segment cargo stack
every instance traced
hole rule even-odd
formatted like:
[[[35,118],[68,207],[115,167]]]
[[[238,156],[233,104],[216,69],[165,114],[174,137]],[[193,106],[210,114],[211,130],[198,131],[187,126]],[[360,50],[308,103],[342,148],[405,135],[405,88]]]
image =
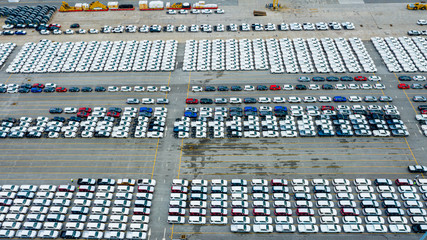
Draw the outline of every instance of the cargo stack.
[[[168,2],[166,4],[166,8],[169,10],[190,10],[191,8],[191,4],[186,2],[184,3],[179,2],[171,4],[172,3]]]
[[[141,11],[154,10],[164,10],[164,2],[162,1],[149,1],[151,2],[145,1],[139,1],[139,8]]]
[[[198,2],[193,4],[193,8],[196,9],[217,9],[218,7],[218,5],[216,4],[206,4],[205,1],[200,1]]]

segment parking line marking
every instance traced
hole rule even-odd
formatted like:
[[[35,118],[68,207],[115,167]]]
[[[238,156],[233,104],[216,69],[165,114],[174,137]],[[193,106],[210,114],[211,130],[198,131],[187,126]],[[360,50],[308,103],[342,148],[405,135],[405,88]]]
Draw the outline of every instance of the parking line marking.
[[[48,175],[59,174],[92,174],[90,175],[99,174],[97,175],[106,174],[129,174],[138,175],[140,174],[149,175],[152,173],[128,173],[130,172],[122,173],[124,172],[118,173],[112,172],[104,173],[86,172],[36,172],[36,174],[44,174]],[[28,172],[0,172],[0,174],[28,174]]]
[[[412,155],[410,154],[403,154],[399,153],[385,154],[368,153],[356,154],[351,153],[335,154],[328,153],[322,154],[313,153],[307,154],[296,154],[290,153],[288,154],[211,154],[191,155],[185,155],[183,156],[190,157],[200,157],[211,156],[216,157],[214,156],[221,157],[225,157],[230,156],[228,157],[237,156],[241,157],[244,156],[307,156],[320,155],[325,156],[323,155],[330,156],[334,156],[347,155],[345,156],[352,155],[357,155],[362,156],[366,155],[370,156],[374,155],[378,156],[397,155]]]
[[[414,110],[415,114],[417,114],[417,112],[415,108],[412,103],[412,102],[409,97],[405,90],[406,89],[402,89],[404,93],[405,94],[407,99],[411,105],[413,110]],[[398,80],[399,84],[401,83],[398,77],[397,76],[395,72],[394,74],[395,78]]]
[[[187,167],[183,166],[182,168],[191,169],[226,169],[230,168],[249,169],[253,169],[264,168],[268,169],[269,168],[290,169],[301,169],[299,168],[307,169],[318,168],[320,169],[325,168],[327,169],[332,168],[336,169],[349,168],[402,168],[402,166],[358,166],[360,165],[352,166],[341,166],[336,165],[338,166],[311,166],[307,167],[303,166],[261,166],[263,167],[258,166],[250,167],[251,166],[246,167],[242,166],[232,167],[234,166],[216,167]]]
[[[50,166],[52,165],[46,166],[11,166],[3,165],[2,168],[126,168],[124,169],[131,168],[152,168],[150,167],[132,166]]]
[[[10,74],[8,78],[5,83],[6,85],[10,79],[11,78],[13,74]]]
[[[409,150],[410,150],[412,156],[417,166],[418,164],[417,160],[407,140],[405,136],[404,140],[405,139],[407,145]],[[421,174],[424,179],[425,177],[423,173],[422,172]]]
[[[126,143],[120,142],[116,143],[110,142],[55,142],[59,140],[55,139],[47,139],[45,140],[50,140],[54,142],[45,143],[41,142],[35,142],[19,143],[19,145],[73,145],[71,144],[78,145],[83,145],[81,144],[88,145],[156,145],[156,143]],[[16,146],[16,143],[0,143],[0,146],[5,145],[12,145]]]
[[[264,151],[269,150],[267,151],[278,150],[338,150],[346,149],[355,150],[361,149],[370,150],[381,150],[385,149],[402,150],[407,150],[408,148],[387,147],[379,148],[366,148],[360,147],[344,148],[340,147],[336,148],[323,148],[319,147],[321,148],[264,148],[260,149],[256,148],[220,148],[221,151],[234,151],[232,150],[239,151]],[[198,151],[215,151],[220,150],[217,148],[205,149],[192,148],[187,150]]]
[[[98,150],[107,151],[134,151],[132,150],[138,151],[142,151],[157,150],[153,148],[151,149],[133,149],[113,148],[55,148],[55,150],[65,151],[70,150],[76,151],[79,150],[79,151],[83,150],[94,151]],[[53,150],[50,148],[44,148],[46,149],[38,148],[32,148],[34,149],[26,148],[2,148],[4,149],[0,149],[0,151],[9,151],[7,150],[14,151],[48,151]]]
[[[0,156],[76,156],[76,154],[36,154],[33,153],[29,154],[0,154]],[[120,154],[79,154],[79,156],[155,156],[153,155],[147,155],[129,154],[124,155]]]
[[[158,150],[160,138],[158,138],[157,144],[155,152],[154,160],[152,168],[151,178],[153,178],[155,166],[156,164],[156,162]]]
[[[366,175],[370,174],[375,175],[379,174],[386,175],[408,175],[408,173],[396,173],[384,172],[386,173],[378,172],[350,172],[346,173],[340,172],[332,172],[334,173],[326,172],[321,172],[317,173],[309,172],[303,173],[283,172],[279,173],[269,172],[248,172],[250,173],[244,172],[241,172],[237,173],[182,173],[182,175],[203,175],[207,176],[212,175],[225,175],[223,176],[232,175],[230,176],[239,175],[293,175],[291,174],[298,175],[335,175],[333,174],[340,175]]]
[[[9,159],[0,159],[0,162],[6,162],[13,161],[17,162],[21,161],[30,162],[119,162],[144,162],[148,163],[153,161],[135,160],[122,159],[106,160],[86,160],[88,159],[80,160],[73,159],[65,160],[54,160],[34,159],[30,160],[26,159],[15,159],[17,160]]]
[[[373,144],[371,143],[385,144],[389,143],[398,144],[405,143],[403,142],[377,142],[371,141],[373,142],[267,142],[253,143],[255,142],[249,143],[224,143],[218,142],[200,143],[185,143],[185,145],[253,145],[273,145],[271,144],[280,145],[294,145],[292,144],[298,145],[307,144],[305,145],[312,144],[358,144],[356,143],[365,144]],[[393,140],[397,138],[382,138],[385,139],[389,139]],[[360,138],[355,138],[358,139],[362,139]],[[369,139],[367,138],[362,138],[365,139]],[[373,138],[368,138],[371,139]]]
[[[351,162],[355,161],[360,162],[369,162],[373,161],[378,162],[398,162],[403,161],[401,162],[413,161],[409,159],[403,160],[390,160],[384,159],[386,160],[370,159],[361,160],[359,159],[353,160],[345,159],[347,160],[328,159],[322,160],[324,159],[314,160],[268,160],[262,159],[263,164],[265,162],[320,162],[324,161],[331,162],[329,161],[340,162]],[[226,163],[231,162],[229,163],[236,162],[260,162],[260,160],[259,159],[255,160],[251,160],[247,159],[248,160],[199,160],[201,161],[194,160],[184,161],[182,162],[196,163],[200,162],[201,163]]]

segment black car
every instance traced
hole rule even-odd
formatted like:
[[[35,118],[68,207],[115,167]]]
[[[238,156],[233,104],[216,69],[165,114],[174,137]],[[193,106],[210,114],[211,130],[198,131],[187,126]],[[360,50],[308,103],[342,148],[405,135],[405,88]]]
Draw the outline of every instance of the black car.
[[[400,76],[398,77],[399,81],[410,81],[413,79],[409,76]]]
[[[229,114],[231,116],[242,117],[243,116],[243,112],[235,111],[230,111]]]
[[[260,111],[259,114],[259,116],[273,116],[273,112],[271,111]]]
[[[4,122],[16,123],[18,121],[14,118],[6,118],[1,121]]]
[[[241,112],[244,110],[242,108],[238,107],[230,107],[229,110],[230,112],[235,111]]]
[[[322,87],[322,89],[327,90],[332,90],[333,88],[333,86],[329,84],[323,84]]]
[[[299,84],[295,86],[295,89],[298,90],[307,90],[307,87],[308,86]]]
[[[77,23],[73,23],[75,24],[71,24],[70,27],[71,28],[78,28],[81,26]]]
[[[21,88],[25,88],[30,89],[32,88],[32,85],[30,84],[23,84],[19,87]]]
[[[218,86],[218,89],[216,90],[221,91],[229,91],[229,88],[226,86]]]
[[[260,91],[267,91],[268,89],[268,87],[264,85],[258,85],[256,89]]]
[[[26,137],[31,138],[39,138],[43,135],[42,134],[41,132],[28,132],[26,135]]]
[[[48,87],[44,88],[43,92],[55,92],[55,88],[51,87]]]
[[[148,118],[152,117],[152,113],[146,112],[141,112],[140,111],[139,116],[150,117]]]
[[[316,76],[318,77],[314,77],[313,76],[312,81],[319,81],[317,82],[321,81],[325,81],[325,78],[324,77],[320,77]]]
[[[73,116],[69,118],[69,121],[72,121],[81,122],[81,118],[79,117]]]
[[[63,112],[62,108],[50,108],[49,112],[52,113],[62,113]]]
[[[30,92],[30,89],[26,88],[21,88],[23,87],[19,88],[18,92],[21,93],[26,93]]]
[[[111,107],[107,110],[110,112],[116,112],[121,113],[122,111],[122,109],[117,107]]]
[[[84,87],[80,90],[83,92],[92,92],[92,88],[90,87]]]
[[[354,79],[352,77],[348,76],[344,76],[339,79],[342,81],[353,81]]]
[[[95,88],[95,91],[98,92],[105,92],[106,90],[106,88],[98,86],[98,87]]]
[[[71,87],[71,89],[70,87],[68,91],[71,92],[78,92],[81,90],[77,87]]]
[[[330,76],[326,78],[326,81],[339,81],[340,79],[338,77]]]
[[[212,104],[213,102],[213,100],[209,98],[201,98],[200,101],[201,104]]]
[[[244,98],[244,103],[255,103],[258,101],[254,98]]]
[[[67,230],[63,230],[65,231],[61,231],[60,237],[64,239],[77,239],[81,238],[81,232],[79,231]]]
[[[7,88],[0,88],[0,93],[6,93],[7,92]]]
[[[205,89],[205,91],[216,91],[215,87],[211,86],[206,86]]]
[[[231,91],[241,91],[244,89],[240,86],[231,86]]]
[[[64,122],[67,120],[63,117],[55,116],[53,119],[53,121]]]

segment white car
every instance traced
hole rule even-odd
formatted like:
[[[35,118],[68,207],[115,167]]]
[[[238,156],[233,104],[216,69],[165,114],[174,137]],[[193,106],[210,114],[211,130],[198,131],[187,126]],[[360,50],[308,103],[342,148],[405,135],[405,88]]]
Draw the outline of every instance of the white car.
[[[154,104],[155,102],[155,100],[151,98],[142,98],[142,99],[141,103],[144,104]]]
[[[202,92],[203,90],[203,88],[199,86],[192,86],[192,92]]]
[[[240,98],[230,98],[229,101],[230,104],[241,104],[242,103],[242,99]]]
[[[258,100],[259,103],[270,103],[271,102],[271,98],[265,97],[259,97]]]
[[[157,92],[158,88],[154,86],[147,86],[146,90],[147,88],[147,92]]]
[[[316,84],[310,84],[308,88],[310,89],[308,90],[320,90],[320,86]]]
[[[374,89],[383,90],[386,88],[384,84],[376,83],[378,84],[374,84],[373,87]]]
[[[372,76],[368,77],[368,80],[371,81],[378,81],[376,82],[381,81],[381,77],[377,76]]]
[[[245,85],[244,88],[245,91],[254,91],[255,89],[255,87],[251,85]]]
[[[128,136],[128,132],[124,131],[116,131],[112,132],[112,137],[115,138],[127,138]]]
[[[348,100],[350,101],[348,102],[361,102],[362,100],[362,98],[358,96],[349,96]]]
[[[300,103],[301,102],[301,98],[300,97],[296,97],[292,96],[288,98],[288,102],[291,103]]]
[[[274,103],[282,103],[286,102],[286,99],[283,97],[274,97],[273,100]]]
[[[319,96],[318,99],[319,102],[331,102],[332,101],[331,97],[323,96]]]
[[[167,86],[161,86],[160,88],[160,92],[170,92],[171,88]]]
[[[119,88],[115,86],[108,86],[108,91],[111,92],[115,92],[119,91]]]
[[[78,111],[78,109],[76,108],[70,107],[66,107],[68,108],[64,108],[64,113],[71,114],[79,112]]]
[[[414,76],[413,79],[415,81],[426,81],[426,77],[421,75],[416,75],[418,76]]]
[[[128,86],[121,86],[120,91],[124,92],[128,92],[132,91],[132,88]]]
[[[145,88],[141,86],[135,86],[134,89],[135,92],[140,92],[145,91]]]

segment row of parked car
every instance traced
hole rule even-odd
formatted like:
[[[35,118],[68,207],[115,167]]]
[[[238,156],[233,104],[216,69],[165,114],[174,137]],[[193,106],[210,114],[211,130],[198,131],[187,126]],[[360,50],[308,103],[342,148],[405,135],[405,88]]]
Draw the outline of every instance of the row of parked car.
[[[379,37],[372,37],[371,40],[382,59],[385,64],[390,72],[427,72],[427,62],[426,58],[427,50],[427,41],[422,37],[415,37],[411,38],[407,37],[398,37],[400,38],[390,37],[383,38]]]
[[[221,70],[235,71],[240,70],[248,71],[253,70],[266,70],[270,69],[271,73],[314,73],[312,72],[327,73],[332,72],[336,73],[353,72],[376,72],[377,70],[372,59],[368,53],[362,41],[358,38],[350,38],[348,41],[343,38],[332,39],[326,38],[319,39],[315,38],[304,39],[298,38],[291,40],[286,38],[280,39],[269,38],[271,39],[242,39],[238,40],[234,39],[222,40],[223,39],[207,40],[187,40],[185,47],[183,71],[198,71]]]
[[[150,209],[156,181],[151,179],[102,179],[81,178],[77,180],[78,188],[74,185],[5,185],[1,186],[0,208],[2,221],[0,233],[0,237],[7,238],[59,238],[74,239],[78,238],[93,239],[147,239]]]
[[[47,73],[70,72],[99,72],[106,71],[110,72],[121,71],[125,72],[132,71],[173,71],[175,68],[175,61],[177,48],[178,44],[176,40],[169,40],[165,41],[161,40],[151,41],[146,40],[140,41],[110,41],[72,42],[59,43],[48,40],[42,40],[38,43],[26,43],[6,70],[9,73]]]
[[[228,111],[223,107],[216,107],[213,113],[213,108],[205,107],[201,107],[200,111],[193,107],[187,107],[183,117],[176,120],[174,124],[174,133],[177,138],[186,138],[190,137],[195,138],[224,138],[225,136],[230,138],[249,137],[296,137],[299,135],[303,137],[312,137],[317,135],[322,137],[339,136],[367,136],[386,137],[393,136],[400,137],[409,136],[406,125],[400,120],[400,116],[395,106],[389,105],[384,106],[384,111],[380,106],[370,105],[367,107],[359,105],[353,105],[352,107],[340,105],[336,108],[341,113],[350,111],[350,115],[328,115],[327,113],[334,112],[334,106],[322,106],[323,115],[317,106],[307,106],[307,114],[303,112],[303,108],[298,106],[290,106],[290,116],[287,107],[283,106],[275,106],[274,108],[266,106],[259,107],[259,115],[256,107],[245,107],[244,109],[237,107],[230,107]],[[388,119],[385,119],[384,112],[387,112]]]
[[[389,179],[377,179],[373,181],[369,179],[357,178],[352,181],[345,179],[294,179],[290,180],[282,179],[252,179],[249,186],[249,181],[242,179],[225,180],[221,179],[212,179],[209,187],[209,180],[194,179],[190,182],[182,179],[174,179],[172,183],[168,222],[176,224],[208,224],[207,218],[210,224],[221,225],[230,223],[227,217],[231,212],[232,217],[230,228],[232,232],[250,232],[252,228],[254,232],[273,232],[273,219],[276,232],[296,232],[295,222],[298,226],[298,231],[302,233],[313,233],[317,232],[332,233],[342,232],[351,233],[378,232],[406,233],[411,231],[408,220],[405,216],[405,212],[410,216],[410,220],[413,225],[412,230],[416,232],[425,232],[427,220],[424,204],[417,192],[423,193],[423,199],[427,200],[425,179],[415,180],[419,188],[413,187],[414,179],[398,179],[394,181],[397,187],[393,186],[393,182]],[[382,216],[384,212],[387,217],[387,226]],[[293,209],[297,217],[294,223]],[[398,193],[404,204],[399,202]],[[319,219],[312,216],[319,214]],[[187,212],[190,216],[186,218]]]
[[[0,43],[0,67],[2,67],[4,63],[5,63],[12,52],[15,49],[16,45],[15,43],[8,42],[6,43]]]

